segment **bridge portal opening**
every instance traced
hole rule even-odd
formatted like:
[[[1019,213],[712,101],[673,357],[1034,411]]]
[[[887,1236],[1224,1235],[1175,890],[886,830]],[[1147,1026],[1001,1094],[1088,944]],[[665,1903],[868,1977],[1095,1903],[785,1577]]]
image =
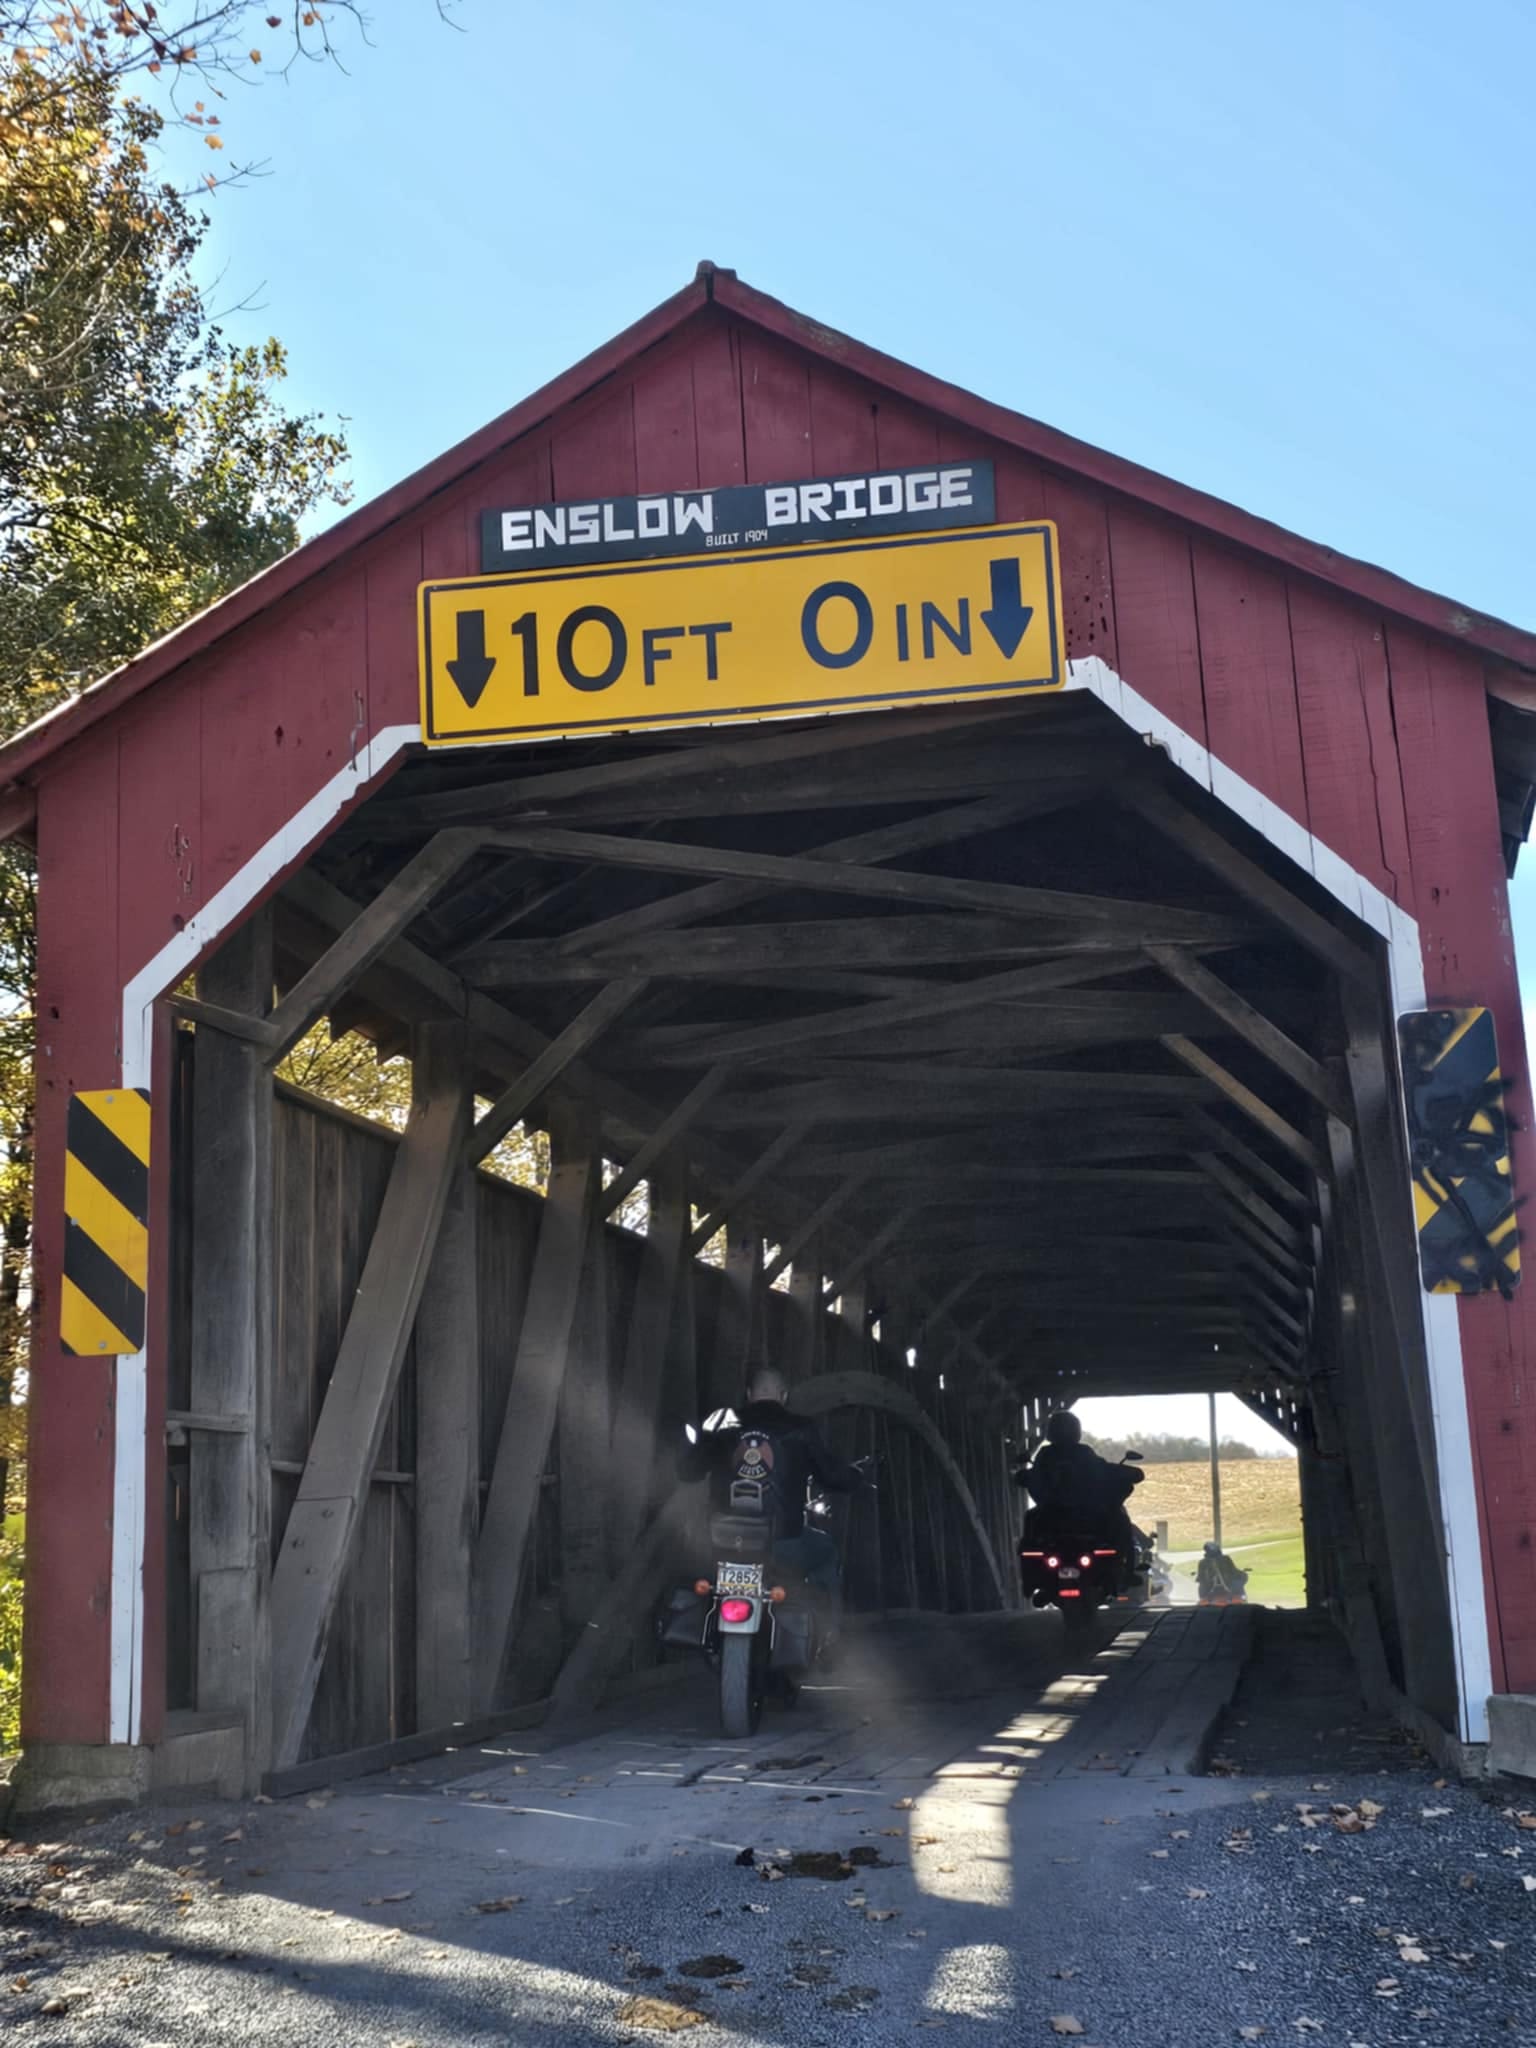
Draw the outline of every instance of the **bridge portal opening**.
[[[1045,699],[410,757],[222,947],[179,1000],[167,1578],[169,1704],[192,1713],[260,1706],[266,1771],[592,1700],[656,1665],[650,1618],[684,1540],[663,1513],[682,1425],[737,1402],[750,1365],[773,1359],[846,1451],[880,1457],[883,1485],[840,1528],[852,1604],[875,1612],[1012,1605],[1021,1499],[1010,1475],[1052,1408],[1095,1395],[1234,1392],[1299,1452],[1309,1598],[1337,1613],[1370,1677],[1453,1724],[1461,1611],[1445,1567],[1444,1492],[1393,1057],[1392,944],[1308,857],[1158,731],[1083,688]],[[323,1020],[411,1069],[390,1130],[269,1079],[271,1060]],[[265,1470],[220,1422],[231,1325],[255,1298]],[[235,1520],[251,1487],[273,1559],[263,1638],[248,1644]],[[522,1186],[495,1167],[521,1141],[540,1162]]]

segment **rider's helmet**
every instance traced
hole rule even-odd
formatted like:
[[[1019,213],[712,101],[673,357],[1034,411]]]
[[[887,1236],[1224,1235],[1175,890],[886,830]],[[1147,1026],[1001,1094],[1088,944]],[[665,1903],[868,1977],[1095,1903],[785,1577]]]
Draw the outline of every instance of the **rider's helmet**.
[[[1067,1411],[1060,1411],[1050,1416],[1045,1427],[1045,1436],[1050,1443],[1059,1446],[1074,1446],[1080,1443],[1082,1435],[1082,1426],[1078,1417]]]
[[[1216,1556],[1220,1555],[1220,1547],[1214,1540],[1204,1542],[1204,1554],[1208,1556]]]

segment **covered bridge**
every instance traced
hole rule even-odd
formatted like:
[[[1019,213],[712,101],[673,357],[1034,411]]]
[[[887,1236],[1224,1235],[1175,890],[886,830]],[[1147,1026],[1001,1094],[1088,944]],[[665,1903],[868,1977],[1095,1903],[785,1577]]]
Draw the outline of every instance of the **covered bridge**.
[[[1016,1600],[1011,1464],[1051,1406],[1091,1393],[1234,1389],[1300,1449],[1310,1596],[1340,1613],[1372,1689],[1448,1739],[1483,1742],[1491,1695],[1536,1691],[1536,1337],[1511,1223],[1504,1087],[1519,1189],[1530,1104],[1506,883],[1533,806],[1536,639],[916,372],[705,266],[688,287],[582,364],[0,750],[0,816],[36,845],[40,893],[36,1268],[25,1686],[26,1798],[34,1804],[212,1780],[231,1788],[589,1700],[653,1663],[648,1614],[672,1556],[667,1445],[684,1419],[730,1403],[754,1357],[784,1362],[805,1405],[886,1461],[886,1484],[845,1530],[853,1597],[865,1608],[998,1606]],[[365,1123],[273,1079],[284,1053],[322,1018],[413,1062],[413,1104],[400,1132]],[[551,1138],[542,1195],[483,1170],[518,1125]],[[766,595],[778,576],[800,638],[775,652]],[[557,631],[551,612],[566,575],[585,579]]]

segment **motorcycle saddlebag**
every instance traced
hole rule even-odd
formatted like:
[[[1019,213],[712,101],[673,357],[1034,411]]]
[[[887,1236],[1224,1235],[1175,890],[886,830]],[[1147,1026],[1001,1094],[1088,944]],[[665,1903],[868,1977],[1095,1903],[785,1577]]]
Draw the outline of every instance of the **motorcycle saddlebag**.
[[[797,1607],[790,1605],[773,1609],[773,1639],[771,1663],[775,1669],[803,1669],[810,1663],[812,1632],[812,1616],[804,1605]]]
[[[698,1649],[704,1645],[712,1603],[709,1597],[697,1594],[690,1588],[678,1588],[673,1591],[658,1613],[657,1632],[660,1642],[665,1645]]]

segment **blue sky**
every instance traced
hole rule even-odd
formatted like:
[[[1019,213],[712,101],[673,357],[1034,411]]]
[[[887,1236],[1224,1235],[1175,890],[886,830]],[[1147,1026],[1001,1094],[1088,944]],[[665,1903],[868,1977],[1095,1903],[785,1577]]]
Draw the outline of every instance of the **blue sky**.
[[[239,336],[278,333],[292,350],[291,400],[348,418],[358,496],[368,497],[468,433],[685,282],[701,256],[895,355],[1485,610],[1536,628],[1536,412],[1529,401],[1536,337],[1528,96],[1536,65],[1536,10],[1518,0],[1475,0],[1453,14],[1418,0],[1305,0],[1267,10],[1222,0],[1105,0],[1074,8],[1028,0],[777,0],[772,8],[460,0],[443,28],[430,0],[374,0],[373,47],[349,46],[347,76],[309,68],[231,94],[221,110],[229,160],[266,160],[269,174],[214,200],[210,279]],[[1516,889],[1517,928],[1536,995],[1536,881]],[[189,139],[184,159],[200,171],[211,159]]]

